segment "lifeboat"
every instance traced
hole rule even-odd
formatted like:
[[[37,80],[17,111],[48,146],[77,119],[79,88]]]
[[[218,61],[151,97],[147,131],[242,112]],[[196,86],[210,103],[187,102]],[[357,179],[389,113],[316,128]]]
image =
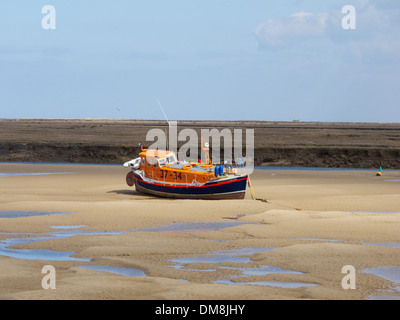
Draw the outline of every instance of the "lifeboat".
[[[238,173],[238,169],[228,165],[213,165],[206,151],[206,163],[181,161],[177,157],[176,153],[168,150],[160,150],[144,149],[142,145],[139,157],[124,163],[124,167],[131,168],[126,177],[127,184],[131,187],[135,186],[137,192],[163,197],[187,199],[243,199],[245,196],[248,175]],[[207,151],[208,147],[202,149]]]

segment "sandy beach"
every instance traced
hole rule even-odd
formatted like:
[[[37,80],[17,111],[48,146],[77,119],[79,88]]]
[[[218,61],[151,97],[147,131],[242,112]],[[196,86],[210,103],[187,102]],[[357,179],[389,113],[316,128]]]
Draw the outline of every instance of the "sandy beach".
[[[255,170],[250,179],[257,197],[269,200],[265,202],[252,200],[248,189],[245,200],[169,200],[139,194],[125,184],[126,167],[110,165],[68,165],[0,163],[0,299],[212,299],[256,300],[263,299],[400,299],[399,283],[400,263],[400,171],[383,171],[382,177],[376,176],[374,171]],[[42,289],[42,267],[46,265],[53,265],[56,271],[56,289]],[[353,266],[356,272],[355,289],[343,289],[342,280],[347,274],[341,270],[347,265]],[[124,275],[102,270],[91,269],[83,266],[121,267],[126,271],[140,271],[139,275]],[[18,212],[46,212],[47,214],[17,217]],[[51,260],[60,253],[68,253],[63,259]]]

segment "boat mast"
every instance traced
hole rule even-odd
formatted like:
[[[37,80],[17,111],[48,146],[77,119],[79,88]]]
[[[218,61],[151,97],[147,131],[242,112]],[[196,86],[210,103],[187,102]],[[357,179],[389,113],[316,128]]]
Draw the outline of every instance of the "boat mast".
[[[203,138],[201,138],[202,145],[202,149],[203,149],[205,155],[206,165],[210,164],[210,165],[212,164],[211,161],[209,154],[209,144],[207,141],[204,145],[203,142]]]
[[[157,100],[158,104],[167,122],[168,126],[169,129],[170,125],[170,124],[165,112],[158,98]],[[167,132],[165,132],[166,134],[166,150],[170,149],[169,148],[169,137]]]

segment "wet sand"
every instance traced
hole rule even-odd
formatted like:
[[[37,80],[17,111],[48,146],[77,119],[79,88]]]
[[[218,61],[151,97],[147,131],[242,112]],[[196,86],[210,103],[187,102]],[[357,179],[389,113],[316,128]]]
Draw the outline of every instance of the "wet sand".
[[[0,241],[21,238],[46,237],[39,241],[25,242],[7,247],[3,241],[0,251],[0,299],[223,299],[246,300],[271,299],[400,299],[399,280],[366,272],[375,268],[394,268],[395,277],[400,265],[400,171],[384,171],[382,177],[377,177],[374,171],[312,171],[290,170],[256,170],[250,177],[257,197],[267,199],[267,203],[251,199],[249,189],[244,200],[174,200],[155,198],[138,194],[125,183],[126,168],[119,166],[85,165],[37,165],[0,163],[0,225]],[[138,269],[146,274],[129,276],[80,267],[84,266],[108,266]],[[41,272],[44,265],[53,265],[56,271],[56,290],[44,290],[41,283],[44,276]],[[34,259],[38,249],[53,250],[46,253],[65,251],[71,252],[70,258],[58,261]],[[342,279],[347,275],[341,272],[344,265],[353,265],[356,271],[355,289],[342,289]],[[18,211],[50,212],[45,215],[10,218]],[[60,174],[18,175],[6,176],[6,173],[56,173]],[[61,237],[62,231],[72,231],[77,233]],[[17,256],[21,253],[27,253],[25,259]]]

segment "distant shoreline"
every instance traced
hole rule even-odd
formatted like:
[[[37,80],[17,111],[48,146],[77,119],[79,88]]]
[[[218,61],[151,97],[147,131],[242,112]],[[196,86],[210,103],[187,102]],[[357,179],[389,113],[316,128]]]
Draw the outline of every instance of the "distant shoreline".
[[[364,171],[375,172],[377,168],[348,168],[326,167],[304,167],[272,166],[254,166],[254,170],[285,171],[347,171],[351,171],[360,172]],[[118,167],[123,165],[120,163],[82,163],[60,162],[18,162],[4,161],[0,161],[0,166],[1,164],[10,165],[21,165],[44,166],[48,165],[51,166],[113,166]],[[385,172],[396,172],[400,170],[400,169],[389,169],[385,168]],[[52,174],[50,173],[38,173],[41,174]],[[21,175],[25,175],[23,172]]]
[[[185,123],[189,122],[200,123],[208,122],[209,123],[235,123],[239,122],[244,123],[277,124],[282,123],[291,124],[289,123],[298,124],[360,124],[371,125],[379,124],[386,125],[393,125],[397,126],[400,124],[396,122],[371,122],[359,121],[361,122],[353,121],[314,121],[304,120],[306,121],[298,120],[198,120],[182,119],[184,120],[169,119],[169,121],[175,121]],[[106,122],[140,122],[138,123],[147,122],[162,122],[166,123],[166,120],[162,119],[141,119],[105,118],[92,118],[88,117],[84,118],[37,118],[33,117],[21,118],[1,118],[0,116],[0,121],[59,121],[63,122],[68,121],[73,121],[77,122],[81,121]]]
[[[178,130],[189,128],[196,130],[216,128],[220,130],[224,128],[237,129],[254,129],[255,155],[255,166],[349,168],[377,168],[381,165],[385,168],[400,169],[400,123],[366,123],[278,121],[178,121]],[[164,130],[168,128],[166,121],[150,120],[79,119],[0,119],[0,161],[11,162],[47,162],[117,164],[136,157],[139,151],[138,143],[151,144],[146,141],[146,133],[152,128],[160,128]]]

